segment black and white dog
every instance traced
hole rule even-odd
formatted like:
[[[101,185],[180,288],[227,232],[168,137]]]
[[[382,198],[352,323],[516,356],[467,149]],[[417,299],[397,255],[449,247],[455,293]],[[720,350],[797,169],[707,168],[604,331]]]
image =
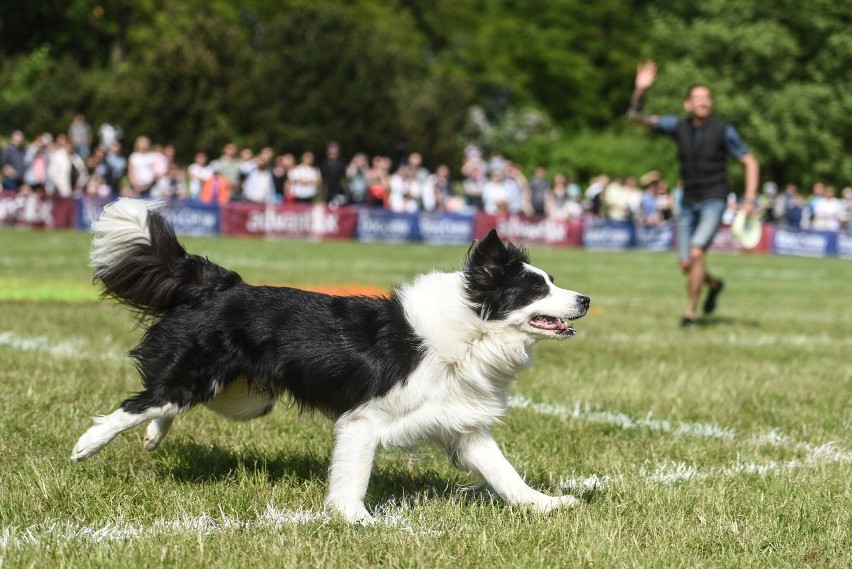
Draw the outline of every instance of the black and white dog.
[[[201,403],[229,419],[246,420],[269,413],[278,398],[287,393],[300,407],[318,409],[336,422],[326,509],[363,524],[372,520],[364,502],[376,449],[391,446],[408,447],[424,440],[436,441],[457,465],[482,479],[510,504],[527,506],[542,512],[578,503],[573,496],[551,497],[529,487],[502,454],[489,430],[506,412],[508,390],[517,373],[530,365],[534,343],[544,338],[568,339],[576,333],[570,322],[587,314],[590,298],[555,286],[547,273],[530,265],[525,250],[510,244],[506,247],[494,231],[472,245],[459,272],[432,272],[394,290],[388,298],[338,297],[282,287],[251,286],[237,274],[183,249],[170,226],[150,202],[122,198],[108,206],[95,225],[91,261],[105,294],[135,309],[150,325],[139,345],[129,353],[136,363],[145,388],[107,416],[97,417],[73,449],[72,459],[79,462],[94,455],[119,433],[148,421],[143,446],[148,451],[158,448],[176,416]]]

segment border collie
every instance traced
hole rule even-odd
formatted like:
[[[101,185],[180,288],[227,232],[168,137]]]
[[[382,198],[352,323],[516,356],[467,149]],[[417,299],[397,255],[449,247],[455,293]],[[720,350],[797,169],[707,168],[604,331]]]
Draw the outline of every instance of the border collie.
[[[529,487],[500,451],[489,429],[506,413],[508,389],[516,374],[530,365],[533,346],[539,339],[569,339],[576,333],[570,322],[587,314],[590,298],[555,286],[549,274],[529,264],[525,249],[503,243],[494,230],[472,244],[459,272],[431,272],[395,289],[387,298],[330,296],[291,288],[248,285],[236,274],[184,249],[162,215],[155,212],[158,203],[123,198],[108,206],[95,225],[91,261],[104,294],[132,308],[148,326],[140,343],[131,351],[145,390],[127,399],[110,415],[96,417],[73,449],[72,460],[81,462],[95,454],[121,432],[148,421],[143,446],[150,451],[159,447],[177,415],[201,404],[232,420],[246,420],[268,414],[279,397],[287,393],[301,408],[317,409],[336,422],[326,509],[352,522],[371,522],[364,502],[375,454],[379,447],[409,447],[426,439],[440,444],[455,464],[484,481],[508,503],[542,512],[579,503],[573,496],[551,497]]]

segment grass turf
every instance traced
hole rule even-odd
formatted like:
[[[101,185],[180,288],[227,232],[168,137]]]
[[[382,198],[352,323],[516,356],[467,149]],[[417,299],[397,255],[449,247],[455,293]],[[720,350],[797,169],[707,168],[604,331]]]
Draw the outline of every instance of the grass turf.
[[[532,261],[555,276],[557,284],[590,295],[596,311],[576,324],[580,335],[568,343],[542,342],[536,349],[536,362],[515,384],[512,411],[494,433],[510,460],[532,485],[550,493],[573,491],[588,498],[581,508],[542,516],[508,508],[483,489],[465,488],[468,478],[431,447],[380,453],[371,482],[367,505],[382,520],[376,527],[350,527],[321,513],[332,435],[330,422],[318,416],[301,416],[285,403],[264,420],[232,424],[203,409],[180,417],[160,450],[149,454],[141,449],[142,428],[125,433],[89,461],[72,465],[69,451],[94,414],[109,412],[139,385],[133,366],[122,356],[141,335],[127,311],[98,299],[87,263],[89,236],[83,233],[2,231],[0,240],[0,566],[365,567],[560,567],[689,566],[846,567],[852,565],[850,522],[852,507],[852,376],[848,261],[712,254],[711,264],[727,281],[717,314],[692,331],[677,328],[685,297],[672,255],[640,252],[612,253],[532,248]],[[240,272],[250,282],[324,286],[356,283],[386,289],[423,271],[456,269],[466,248],[371,244],[184,238],[186,248]]]

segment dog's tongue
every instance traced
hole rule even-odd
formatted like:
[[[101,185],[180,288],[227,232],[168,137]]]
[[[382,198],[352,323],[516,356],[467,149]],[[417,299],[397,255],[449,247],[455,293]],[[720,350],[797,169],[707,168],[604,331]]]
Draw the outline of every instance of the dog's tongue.
[[[540,315],[532,318],[530,322],[533,325],[539,328],[548,330],[563,331],[567,329],[568,327],[566,323],[560,319],[553,317]]]

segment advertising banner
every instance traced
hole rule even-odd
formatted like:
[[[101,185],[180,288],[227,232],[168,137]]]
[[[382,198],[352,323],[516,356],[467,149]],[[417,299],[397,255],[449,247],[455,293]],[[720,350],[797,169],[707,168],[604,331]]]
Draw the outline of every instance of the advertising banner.
[[[365,208],[358,212],[357,235],[358,241],[371,242],[404,242],[417,241],[421,239],[418,214],[414,213],[409,214],[393,212],[381,209]]]
[[[478,237],[482,237],[492,229],[496,229],[503,240],[519,243],[562,246],[579,246],[582,241],[582,222],[578,220],[573,220],[515,215],[509,216],[496,216],[485,214],[477,214],[474,234]]]
[[[839,232],[837,235],[837,256],[841,258],[852,259],[852,233],[848,232]]]
[[[835,256],[838,251],[838,232],[807,230],[778,227],[775,232],[773,252],[777,254],[786,255],[816,257]]]
[[[355,237],[358,217],[357,210],[350,208],[332,208],[322,205],[285,205],[273,204],[267,205],[238,202],[222,205],[220,215],[220,228],[222,233],[228,235],[323,239],[327,238],[338,239],[351,239]]]
[[[583,233],[582,242],[584,248],[598,250],[623,250],[634,246],[636,239],[636,228],[632,223],[607,220],[591,220],[585,224]]]
[[[669,222],[658,225],[637,226],[635,236],[635,245],[637,248],[655,251],[668,251],[672,250],[674,243],[674,222]]]
[[[220,207],[213,205],[207,205],[191,202],[185,202],[178,204],[171,204],[156,210],[165,217],[178,235],[214,236],[220,234]]]
[[[474,233],[474,216],[469,214],[420,213],[418,217],[419,233],[423,242],[433,244],[468,244],[472,241]]]
[[[0,193],[0,226],[8,226],[50,228],[75,228],[76,214],[75,199],[52,196],[48,197],[39,192],[18,193],[5,191]]]

